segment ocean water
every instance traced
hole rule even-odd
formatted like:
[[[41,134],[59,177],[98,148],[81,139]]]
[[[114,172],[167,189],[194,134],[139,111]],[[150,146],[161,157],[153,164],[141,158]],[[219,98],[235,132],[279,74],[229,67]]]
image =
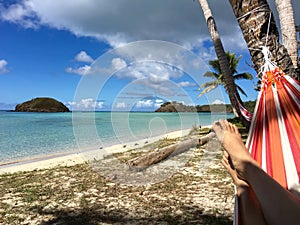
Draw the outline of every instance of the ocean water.
[[[11,162],[34,157],[63,153],[79,152],[84,150],[98,148],[153,137],[177,130],[188,129],[193,126],[206,125],[212,124],[215,120],[233,117],[233,114],[190,113],[164,113],[142,112],[84,112],[62,113],[25,113],[0,111],[0,164],[7,162]]]

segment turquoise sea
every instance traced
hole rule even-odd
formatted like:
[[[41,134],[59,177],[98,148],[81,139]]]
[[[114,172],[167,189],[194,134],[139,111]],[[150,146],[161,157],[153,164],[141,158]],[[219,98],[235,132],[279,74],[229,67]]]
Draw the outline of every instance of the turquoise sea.
[[[195,125],[209,125],[214,121],[223,118],[232,118],[233,114],[190,113],[165,113],[143,112],[84,112],[62,113],[25,113],[0,111],[0,164],[36,157],[55,154],[65,153],[78,152],[88,149],[100,148],[116,144],[125,143],[168,133],[177,130],[188,129]]]

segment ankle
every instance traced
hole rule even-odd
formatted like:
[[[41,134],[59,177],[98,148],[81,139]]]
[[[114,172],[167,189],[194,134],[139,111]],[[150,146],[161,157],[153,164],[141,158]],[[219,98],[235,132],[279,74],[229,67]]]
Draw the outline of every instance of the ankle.
[[[256,161],[252,158],[246,160],[245,159],[242,163],[241,171],[240,174],[244,180],[247,180],[245,181],[249,182],[249,178],[251,181],[251,175],[252,175],[254,170],[260,169],[260,167]]]

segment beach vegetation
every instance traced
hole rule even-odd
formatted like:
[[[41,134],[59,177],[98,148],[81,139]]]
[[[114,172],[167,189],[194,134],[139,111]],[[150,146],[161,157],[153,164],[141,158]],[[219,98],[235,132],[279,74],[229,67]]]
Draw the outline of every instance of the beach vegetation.
[[[216,112],[231,113],[233,112],[232,107],[230,104],[222,104],[204,105],[188,106],[181,103],[173,102],[170,102],[163,104],[154,112],[196,112],[200,113],[205,112],[205,113],[210,112]],[[243,102],[244,107],[250,112],[253,112],[255,107],[256,101],[257,100],[253,101],[247,101]],[[175,105],[180,105],[180,107],[176,107]]]
[[[121,224],[158,224],[162,223],[177,224],[188,224],[192,221],[202,224],[215,225],[228,225],[232,223],[231,213],[232,203],[224,208],[223,199],[232,199],[233,190],[226,171],[218,164],[220,168],[216,168],[212,171],[208,170],[200,175],[194,175],[199,173],[199,163],[204,153],[205,146],[198,148],[191,149],[193,156],[186,164],[184,168],[163,181],[155,184],[139,186],[116,183],[92,169],[89,163],[78,164],[70,167],[62,166],[47,169],[0,175],[0,210],[0,224],[7,224],[83,224],[97,224],[103,222],[110,224],[116,223]],[[155,146],[171,144],[178,141],[178,139],[165,137],[154,143],[147,143],[146,151],[150,151]],[[146,150],[141,147],[127,151],[120,153],[117,156],[127,158],[132,153]],[[104,161],[110,159],[105,157]]]
[[[198,125],[193,125],[189,132],[189,135],[196,135],[200,136],[201,135],[205,135],[211,132],[211,128],[207,127],[202,127]]]
[[[17,105],[15,108],[15,111],[18,112],[69,112],[70,110],[62,103],[52,98],[47,98],[42,97],[44,98],[35,98]]]
[[[163,148],[170,145],[177,143],[179,140],[179,138],[170,138],[166,136],[167,137],[162,138],[159,142],[157,147],[159,148]]]
[[[196,112],[196,110],[195,106],[185,105],[183,103],[174,101],[172,102],[166,102],[162,104],[159,108],[154,111],[156,112]]]
[[[205,94],[220,86],[225,86],[226,84],[224,78],[224,74],[222,73],[220,63],[218,59],[214,60],[210,60],[209,63],[212,69],[212,71],[208,71],[202,76],[208,77],[214,79],[214,80],[205,83],[200,86],[199,89],[201,91],[198,97],[200,97]],[[248,80],[252,80],[253,76],[249,73],[244,72],[240,74],[237,70],[238,64],[242,56],[237,57],[235,53],[226,52],[226,56],[228,61],[231,73],[232,78],[233,77],[234,81],[243,79]],[[247,95],[244,90],[240,86],[236,84],[236,87],[239,92],[247,97]]]

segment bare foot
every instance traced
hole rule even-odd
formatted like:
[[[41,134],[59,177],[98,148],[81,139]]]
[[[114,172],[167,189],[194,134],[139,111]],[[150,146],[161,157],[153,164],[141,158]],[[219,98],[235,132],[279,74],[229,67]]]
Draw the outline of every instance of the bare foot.
[[[237,173],[241,178],[245,179],[245,167],[247,163],[252,163],[256,164],[255,160],[252,158],[245,146],[240,135],[238,130],[236,126],[232,124],[225,120],[220,120],[222,121],[216,122],[213,125],[213,129],[215,132],[218,139],[228,153],[232,161],[232,163]]]
[[[249,186],[246,181],[243,180],[239,178],[236,172],[235,168],[233,168],[233,165],[231,165],[229,156],[227,152],[225,151],[224,150],[222,161],[221,161],[225,169],[227,170],[231,177],[233,181],[236,186]]]
[[[249,186],[249,184],[245,181],[239,178],[235,169],[234,169],[232,164],[231,164],[229,156],[227,152],[225,151],[224,150],[222,161],[221,161],[225,169],[227,170],[231,177],[236,187],[237,193],[239,195],[243,192],[248,190]]]

